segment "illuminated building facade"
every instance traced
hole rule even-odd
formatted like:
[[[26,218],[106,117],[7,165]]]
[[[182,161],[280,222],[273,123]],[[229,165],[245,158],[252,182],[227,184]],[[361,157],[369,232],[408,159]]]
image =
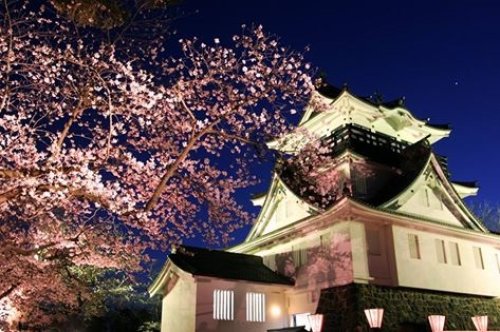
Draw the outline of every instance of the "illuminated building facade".
[[[254,204],[263,207],[245,242],[227,250],[228,260],[258,256],[268,268],[258,267],[270,276],[266,279],[250,278],[236,274],[229,276],[222,270],[231,270],[231,264],[218,268],[222,272],[212,274],[182,266],[171,259],[150,289],[152,293],[163,293],[162,331],[261,331],[289,327],[309,326],[308,315],[316,313],[324,314],[323,331],[349,331],[367,329],[362,310],[368,307],[385,307],[384,327],[389,331],[424,331],[428,314],[446,314],[452,327],[466,329],[473,325],[469,317],[478,314],[490,314],[490,327],[500,327],[500,237],[489,232],[464,204],[463,198],[476,194],[478,190],[474,183],[451,181],[445,158],[433,153],[432,144],[450,135],[449,126],[433,125],[416,118],[406,109],[402,99],[386,103],[373,98],[359,98],[347,90],[325,85],[318,90],[299,124],[308,137],[317,137],[328,146],[335,163],[324,171],[335,171],[337,181],[337,195],[324,206],[319,207],[313,193],[303,187],[294,170],[282,165],[276,167],[269,190],[253,199]],[[297,154],[307,142],[303,135],[291,134],[285,138],[269,143],[270,147],[291,155]],[[188,291],[193,294],[184,315],[179,308]],[[219,319],[220,310],[230,310],[229,318]],[[183,324],[171,323],[182,316]],[[222,255],[216,252],[202,251],[209,255]],[[319,112],[316,105],[325,105]]]

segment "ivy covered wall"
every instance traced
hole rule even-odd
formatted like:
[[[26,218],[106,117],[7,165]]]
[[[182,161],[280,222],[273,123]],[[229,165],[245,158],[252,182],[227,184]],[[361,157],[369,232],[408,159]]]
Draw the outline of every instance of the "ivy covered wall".
[[[470,317],[477,315],[489,315],[489,330],[500,330],[500,300],[484,297],[412,289],[384,287],[371,285],[352,284],[345,286],[332,288],[323,290],[319,300],[317,312],[325,315],[323,332],[334,332],[369,331],[363,309],[379,307],[384,308],[383,331],[430,331],[427,321],[427,316],[433,314],[440,314],[446,316],[445,330],[475,330]]]

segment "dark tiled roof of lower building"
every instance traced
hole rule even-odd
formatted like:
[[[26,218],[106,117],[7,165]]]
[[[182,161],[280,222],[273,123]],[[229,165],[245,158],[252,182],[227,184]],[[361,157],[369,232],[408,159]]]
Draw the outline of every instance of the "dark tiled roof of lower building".
[[[192,247],[182,246],[174,253],[169,255],[169,259],[177,266],[183,270],[194,275],[220,278],[224,279],[241,280],[272,284],[293,285],[295,281],[273,271],[263,264],[262,257],[250,255]]]

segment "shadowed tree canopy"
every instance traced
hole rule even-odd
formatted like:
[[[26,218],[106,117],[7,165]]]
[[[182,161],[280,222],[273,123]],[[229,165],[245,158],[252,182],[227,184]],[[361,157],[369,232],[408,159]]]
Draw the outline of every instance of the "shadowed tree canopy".
[[[131,22],[134,17],[148,11],[161,10],[174,5],[180,2],[180,0],[50,0],[54,7],[63,15],[81,26],[88,27],[93,27],[105,30],[121,27]]]

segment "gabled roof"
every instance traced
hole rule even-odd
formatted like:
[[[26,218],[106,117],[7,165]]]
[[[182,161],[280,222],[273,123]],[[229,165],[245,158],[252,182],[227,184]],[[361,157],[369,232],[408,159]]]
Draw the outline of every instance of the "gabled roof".
[[[438,189],[448,202],[447,205],[453,210],[452,212],[455,216],[463,225],[463,227],[486,233],[488,233],[487,229],[469,210],[462,200],[460,195],[456,190],[452,182],[448,179],[442,166],[437,157],[432,153],[425,166],[417,177],[416,176],[412,183],[398,194],[378,207],[379,208],[391,210],[397,210],[416,193],[417,193],[419,188],[426,185],[428,177],[431,173],[438,178],[436,180],[441,184],[437,186],[437,182],[432,185]],[[418,211],[410,213],[413,214],[418,214]]]
[[[193,275],[235,280],[242,280],[262,283],[288,285],[293,285],[294,281],[273,271],[264,265],[262,257],[252,255],[240,254],[194,247],[182,246],[174,253],[169,255],[168,259],[179,268],[184,271]]]
[[[305,219],[294,222],[288,227],[284,227],[228,249],[232,252],[261,252],[281,242],[283,243],[288,242],[300,236],[313,232],[317,232],[328,227],[337,222],[344,222],[347,220],[354,220],[376,222],[383,223],[385,226],[389,220],[393,225],[400,225],[407,226],[409,221],[415,227],[426,230],[445,232],[476,240],[480,239],[492,243],[496,246],[499,244],[500,237],[491,232],[475,229],[467,229],[463,227],[447,224],[434,219],[405,213],[382,207],[372,206],[349,197],[344,197],[323,213],[312,216]]]
[[[249,232],[245,241],[248,241],[256,237],[260,236],[268,224],[270,216],[280,200],[277,194],[281,191],[284,196],[291,196],[297,199],[300,204],[304,204],[304,207],[309,210],[311,215],[318,210],[312,205],[303,200],[292,191],[275,171],[271,183],[270,188],[263,198],[260,198],[262,207],[256,221]]]

